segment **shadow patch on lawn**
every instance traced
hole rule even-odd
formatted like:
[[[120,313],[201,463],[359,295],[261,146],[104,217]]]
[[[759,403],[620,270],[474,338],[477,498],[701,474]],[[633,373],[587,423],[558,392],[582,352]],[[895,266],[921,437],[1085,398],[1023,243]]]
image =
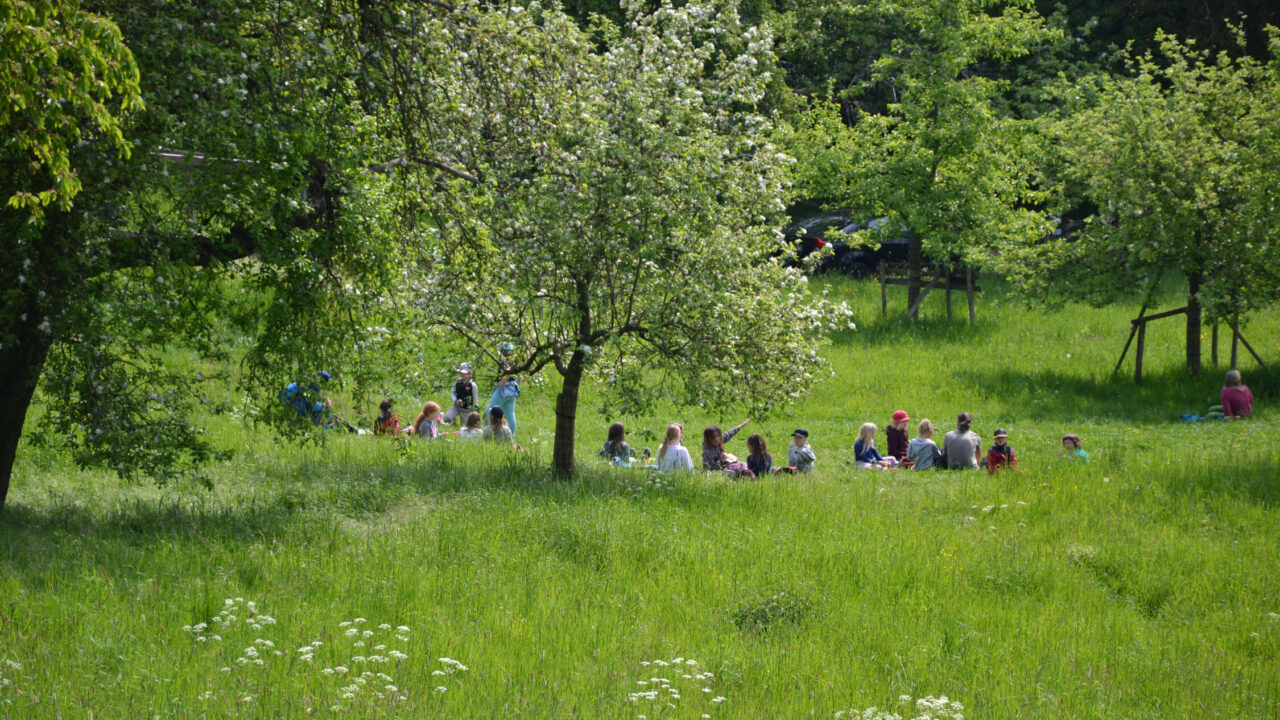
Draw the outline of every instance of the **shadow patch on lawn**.
[[[1226,467],[1195,465],[1178,466],[1163,474],[1163,486],[1172,495],[1188,495],[1199,498],[1217,496],[1238,497],[1268,508],[1280,507],[1280,448],[1271,447],[1267,456]]]
[[[1099,368],[1093,376],[1083,376],[1055,370],[1024,372],[1013,370],[959,370],[954,374],[957,380],[1010,405],[1019,407],[1023,414],[1033,419],[1054,419],[1092,417],[1139,423],[1181,422],[1180,414],[1204,414],[1216,400],[1222,381],[1215,373],[1207,371],[1197,378],[1190,377],[1180,368],[1145,374],[1142,386],[1134,384],[1131,375],[1112,378],[1108,369]],[[1270,385],[1270,380],[1262,378],[1264,388]]]

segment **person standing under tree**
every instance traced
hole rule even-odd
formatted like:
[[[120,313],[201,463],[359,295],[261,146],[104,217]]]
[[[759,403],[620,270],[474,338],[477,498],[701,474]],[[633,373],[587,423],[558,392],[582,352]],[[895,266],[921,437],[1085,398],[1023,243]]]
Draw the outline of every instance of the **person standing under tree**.
[[[508,342],[504,342],[499,345],[499,350],[503,357],[501,364],[499,376],[489,400],[487,412],[495,407],[501,408],[508,428],[514,437],[517,427],[515,412],[515,405],[520,393],[518,382],[512,374],[512,366],[510,362],[510,358],[514,350],[514,345]]]

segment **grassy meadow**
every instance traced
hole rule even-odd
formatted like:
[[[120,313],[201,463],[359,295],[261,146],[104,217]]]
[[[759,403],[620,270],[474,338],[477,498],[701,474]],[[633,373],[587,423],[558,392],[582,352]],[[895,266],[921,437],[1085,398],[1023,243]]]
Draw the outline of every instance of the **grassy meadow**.
[[[828,351],[835,370],[804,402],[752,420],[780,460],[793,427],[808,427],[819,460],[814,475],[741,482],[613,469],[591,461],[607,426],[587,396],[579,422],[580,479],[561,483],[548,476],[555,382],[527,390],[517,407],[524,454],[446,443],[398,443],[338,435],[319,448],[286,445],[230,417],[215,418],[208,427],[232,458],[161,487],[122,483],[43,448],[23,445],[0,531],[0,718],[264,717],[779,718],[877,717],[1052,718],[1280,718],[1280,411],[1280,312],[1252,317],[1245,332],[1273,370],[1241,358],[1241,370],[1255,394],[1255,417],[1247,422],[1183,423],[1178,414],[1204,411],[1216,398],[1226,361],[1193,380],[1182,371],[1182,323],[1171,318],[1149,328],[1146,383],[1133,385],[1131,360],[1116,380],[1109,377],[1137,307],[1029,311],[986,278],[975,324],[944,319],[941,295],[930,296],[919,324],[902,325],[903,291],[898,288],[885,320],[874,282],[829,281],[855,308],[859,329],[835,336]],[[1007,428],[1021,467],[1006,473],[882,472],[853,469],[851,445],[862,421],[885,425],[899,407],[945,431],[967,409],[987,442],[996,426]],[[624,418],[633,445],[656,448],[665,423],[680,419],[695,437],[706,423],[735,424],[746,416],[736,408],[713,414],[670,408],[650,417]],[[1079,467],[1058,459],[1059,436],[1079,433],[1094,461]],[[727,449],[745,457],[745,431]],[[399,401],[401,414],[425,400],[427,396]],[[1179,304],[1174,287],[1162,307]]]

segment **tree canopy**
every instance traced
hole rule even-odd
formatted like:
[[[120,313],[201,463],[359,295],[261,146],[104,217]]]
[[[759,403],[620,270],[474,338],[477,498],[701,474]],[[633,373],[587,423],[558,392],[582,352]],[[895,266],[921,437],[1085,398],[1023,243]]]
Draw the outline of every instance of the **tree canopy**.
[[[1024,55],[1031,47],[1055,34],[1024,2],[941,2],[918,0],[907,3],[868,4],[909,30],[873,63],[869,78],[844,93],[855,97],[865,88],[880,84],[891,86],[894,97],[880,113],[860,109],[849,124],[834,107],[819,98],[796,136],[795,150],[802,173],[802,184],[813,196],[872,215],[889,215],[891,231],[900,222],[912,231],[907,305],[914,308],[921,289],[921,267],[925,256],[941,259],[956,257],[981,265],[989,249],[1009,242],[1041,236],[1047,232],[1046,220],[1030,207],[1039,197],[1032,184],[1036,157],[1032,125],[999,113],[996,106],[1002,83],[975,70],[980,59],[1004,60]]]
[[[1059,157],[1049,180],[1069,204],[1085,200],[1098,208],[1081,233],[1008,249],[1006,266],[1031,297],[1042,298],[1058,293],[1105,304],[1138,288],[1151,288],[1168,271],[1187,277],[1187,366],[1194,373],[1200,370],[1201,309],[1214,319],[1229,318],[1274,303],[1280,295],[1280,259],[1274,239],[1280,234],[1280,223],[1274,211],[1280,192],[1277,176],[1276,113],[1280,82],[1276,64],[1221,52],[1210,54],[1166,34],[1158,34],[1160,51],[1129,56],[1131,74],[1099,76],[1061,86],[1062,112],[1045,123]]]

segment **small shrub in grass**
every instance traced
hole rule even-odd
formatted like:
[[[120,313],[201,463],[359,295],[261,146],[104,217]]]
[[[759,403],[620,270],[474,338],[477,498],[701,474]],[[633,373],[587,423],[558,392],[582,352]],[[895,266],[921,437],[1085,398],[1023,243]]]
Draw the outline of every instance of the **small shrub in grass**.
[[[776,625],[798,623],[808,615],[812,609],[812,603],[802,595],[783,590],[744,602],[732,610],[730,617],[735,626],[742,632],[763,632]]]

